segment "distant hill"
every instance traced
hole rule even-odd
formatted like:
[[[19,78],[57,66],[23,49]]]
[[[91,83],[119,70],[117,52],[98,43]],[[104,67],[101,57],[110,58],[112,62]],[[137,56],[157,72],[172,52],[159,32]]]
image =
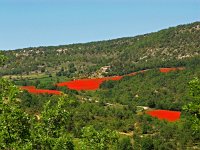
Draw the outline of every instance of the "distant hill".
[[[58,74],[65,71],[65,75],[73,74],[73,76],[89,76],[99,70],[104,66],[111,66],[107,71],[109,75],[120,75],[143,69],[162,67],[182,66],[186,65],[189,60],[200,57],[200,22],[196,22],[189,24],[176,26],[153,33],[146,34],[133,37],[129,37],[105,41],[65,45],[58,46],[38,47],[33,47],[1,52],[8,57],[8,60],[2,68],[0,68],[0,75],[33,74],[37,73]]]

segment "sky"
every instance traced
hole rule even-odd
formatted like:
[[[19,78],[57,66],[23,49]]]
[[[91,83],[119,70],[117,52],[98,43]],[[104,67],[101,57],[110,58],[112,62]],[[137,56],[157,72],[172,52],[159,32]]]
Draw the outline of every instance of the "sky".
[[[70,44],[113,39],[123,37],[128,37],[157,31],[168,27],[200,21],[200,0],[0,0],[0,50],[6,50],[30,47],[60,45]]]

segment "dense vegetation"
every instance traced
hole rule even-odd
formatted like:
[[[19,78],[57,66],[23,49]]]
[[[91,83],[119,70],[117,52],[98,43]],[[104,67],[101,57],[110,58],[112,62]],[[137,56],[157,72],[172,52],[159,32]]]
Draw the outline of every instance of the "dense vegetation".
[[[200,77],[200,63],[196,64],[191,64],[191,66],[186,67],[185,70],[169,72],[170,73],[160,73],[157,69],[148,71],[144,73],[141,73],[133,77],[128,76],[123,78],[122,80],[116,81],[110,81],[104,82],[101,86],[102,90],[96,92],[93,96],[97,99],[104,102],[115,103],[119,103],[124,105],[128,105],[131,103],[135,103],[136,105],[147,106],[151,108],[163,109],[174,110],[181,110],[182,106],[189,101],[188,94],[188,82],[195,77]]]
[[[35,149],[42,150],[51,149],[58,150],[62,149],[77,150],[85,149],[102,150],[143,150],[200,149],[200,116],[199,112],[200,108],[200,46],[199,42],[200,34],[200,22],[189,24],[171,28],[154,33],[139,36],[131,38],[125,38],[107,41],[68,45],[66,46],[30,48],[12,51],[7,51],[3,52],[7,59],[0,54],[1,75],[10,75],[10,80],[0,77],[0,149]],[[127,74],[134,71],[146,69],[151,69],[146,72],[138,74],[134,76],[127,76],[118,81],[107,81],[102,84],[99,90],[91,91],[77,91],[55,86],[55,83],[70,80],[74,78],[90,76],[97,73],[101,66],[111,66],[107,73],[102,74],[107,76]],[[174,122],[170,122],[150,117],[143,108],[144,106],[151,110],[158,109],[176,110],[181,112],[181,120]],[[21,91],[16,85],[23,86],[30,85],[40,89],[40,88],[63,91],[63,95],[32,94],[26,91]],[[162,73],[157,69],[160,67],[176,67],[178,66],[185,67],[185,70],[179,70],[166,73]],[[15,78],[18,73],[21,77]],[[34,75],[39,76],[34,78]],[[54,57],[57,56],[59,60]]]
[[[182,119],[177,122],[172,122],[162,121],[151,117],[140,111],[138,113],[135,104],[122,105],[115,103],[111,105],[105,105],[105,103],[90,101],[87,100],[82,102],[72,95],[80,95],[77,93],[72,93],[64,96],[32,95],[26,92],[18,93],[17,87],[5,79],[1,79],[1,106],[0,105],[1,113],[0,115],[1,119],[1,149],[79,149],[97,149],[101,150],[106,149],[118,149],[116,150],[135,149],[137,150],[142,149],[146,150],[153,149],[198,149],[200,145],[199,140],[200,135],[199,122],[199,100],[200,82],[197,78],[189,82],[190,95],[188,95],[190,100],[189,104],[184,105],[182,113]]]
[[[170,67],[175,66],[182,66],[186,64],[188,59],[199,55],[200,49],[200,22],[196,22],[191,24],[174,27],[157,32],[138,36],[105,41],[94,42],[82,44],[76,44],[56,46],[29,48],[15,50],[5,51],[2,53],[9,58],[0,73],[2,75],[10,75],[23,74],[21,75],[40,73],[42,74],[72,77],[79,76],[79,77],[86,76],[90,76],[90,75],[104,66],[111,66],[108,75],[120,75],[139,70],[150,68],[157,68],[162,66],[166,66]]]

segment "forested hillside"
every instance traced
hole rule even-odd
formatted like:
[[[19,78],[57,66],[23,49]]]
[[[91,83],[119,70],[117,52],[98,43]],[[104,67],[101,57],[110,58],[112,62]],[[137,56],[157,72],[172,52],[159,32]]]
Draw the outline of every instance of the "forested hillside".
[[[200,104],[200,21],[195,23],[173,27],[153,33],[138,36],[105,41],[58,46],[28,48],[16,50],[4,51],[0,55],[0,149],[6,150],[13,149],[62,150],[61,149],[74,150],[200,150]],[[91,87],[95,82],[95,86]],[[156,115],[151,115],[156,112]]]
[[[117,39],[106,41],[92,42],[90,43],[43,47],[33,47],[15,50],[3,51],[3,54],[8,57],[8,60],[1,70],[0,75],[33,74],[43,74],[60,75],[60,71],[63,71],[65,76],[81,76],[88,76],[95,72],[104,66],[110,66],[109,73],[108,75],[119,75],[124,74],[138,70],[161,67],[166,66],[170,67],[175,66],[182,66],[187,63],[187,59],[195,57],[199,57],[200,51],[200,22],[195,22],[195,23],[173,27],[156,32],[138,36]]]

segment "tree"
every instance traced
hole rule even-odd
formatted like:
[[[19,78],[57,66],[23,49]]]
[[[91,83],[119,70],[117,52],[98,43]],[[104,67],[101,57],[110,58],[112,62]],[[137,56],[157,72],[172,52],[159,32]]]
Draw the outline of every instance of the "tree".
[[[148,137],[145,137],[141,138],[141,149],[144,150],[153,150],[154,149],[153,140],[152,138],[147,136]]]
[[[101,131],[99,131],[95,130],[93,126],[86,126],[88,127],[84,127],[82,131],[81,145],[83,150],[89,150],[87,149],[94,150],[107,150],[112,147],[112,149],[113,149],[118,140],[118,138],[116,132],[112,131],[108,129],[104,129]]]
[[[74,146],[72,141],[68,133],[67,132],[67,126],[70,113],[67,109],[66,106],[72,101],[68,100],[68,101],[62,97],[58,100],[57,104],[52,104],[52,101],[48,101],[45,105],[44,110],[41,114],[40,119],[35,119],[33,123],[34,125],[32,130],[33,148],[36,149],[48,149],[61,150],[59,149],[73,150]]]
[[[71,73],[75,73],[77,70],[74,64],[75,63],[70,63],[68,66],[68,72]]]
[[[16,97],[20,92],[18,88],[9,81],[0,77],[0,137],[0,149],[6,150],[11,149],[23,149],[27,150],[32,149],[44,150],[49,149],[58,150],[62,149],[73,150],[74,148],[73,142],[71,140],[67,131],[68,115],[69,117],[70,112],[66,110],[67,105],[72,101],[68,101],[62,97],[61,97],[56,104],[52,104],[50,100],[45,106],[44,110],[41,114],[41,119],[27,114],[20,106],[21,100]],[[2,65],[4,58],[0,55],[0,62]]]
[[[191,115],[193,124],[192,127],[193,131],[196,133],[200,133],[200,80],[198,78],[194,78],[193,80],[189,82],[190,94],[190,95],[192,98],[192,102],[191,102],[183,107],[183,110],[187,112]]]
[[[1,78],[0,79],[0,129],[0,149],[22,149],[22,148],[26,149],[30,148],[31,143],[30,136],[30,125],[31,127],[30,121],[30,117],[19,107],[20,100],[16,99],[19,92],[18,88],[9,81],[5,79]],[[1,65],[4,61],[6,59],[2,56],[0,56],[0,63]]]
[[[117,149],[120,150],[133,150],[133,149],[130,138],[129,137],[125,137],[120,140],[119,141]]]
[[[0,54],[0,66],[3,65],[3,64],[7,58],[4,56]]]

